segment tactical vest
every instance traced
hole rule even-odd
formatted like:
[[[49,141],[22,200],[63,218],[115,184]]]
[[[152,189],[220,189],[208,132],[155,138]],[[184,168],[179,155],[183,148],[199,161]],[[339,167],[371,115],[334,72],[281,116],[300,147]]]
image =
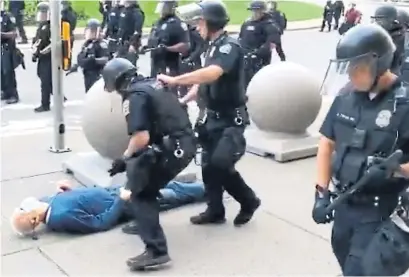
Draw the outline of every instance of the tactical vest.
[[[244,78],[244,52],[240,46],[240,58],[236,63],[234,69],[230,72],[222,74],[219,79],[209,84],[202,84],[200,90],[200,95],[204,100],[208,109],[218,112],[224,112],[244,106],[246,102]],[[216,49],[225,44],[230,43],[237,45],[239,45],[238,41],[230,37],[225,34],[209,45],[208,49],[205,55],[205,66],[207,66],[206,59],[211,58],[211,57]]]
[[[350,93],[339,97],[341,97],[337,111],[334,129],[336,141],[335,148],[336,153],[333,165],[333,176],[343,184],[351,185],[357,182],[362,176],[367,168],[369,156],[375,156],[386,157],[401,146],[400,136],[399,132],[407,122],[403,122],[409,110],[409,100],[407,88],[400,83],[397,83],[394,88],[381,99],[375,99],[376,103],[357,103],[363,101],[356,98],[366,96],[355,93]],[[363,107],[363,105],[374,105],[370,107]]]
[[[143,92],[149,94],[149,104],[148,111],[150,112],[149,117],[153,124],[153,130],[150,130],[155,137],[162,137],[166,136],[175,137],[179,137],[187,133],[192,133],[191,124],[188,115],[181,105],[176,95],[173,94],[155,80],[155,79],[149,78],[132,84],[129,91],[136,92]]]

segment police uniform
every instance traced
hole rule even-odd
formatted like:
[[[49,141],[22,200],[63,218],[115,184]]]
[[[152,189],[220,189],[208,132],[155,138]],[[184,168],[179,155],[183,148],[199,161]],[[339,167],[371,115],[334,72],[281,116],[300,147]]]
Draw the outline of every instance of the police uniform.
[[[239,36],[241,46],[245,49],[246,53],[245,58],[246,87],[254,75],[264,66],[270,64],[271,60],[271,52],[272,44],[277,45],[281,43],[281,36],[280,31],[273,23],[267,14],[263,16],[263,17],[257,20],[252,20],[250,19],[242,24]]]
[[[343,16],[345,9],[345,8],[344,4],[342,0],[338,0],[334,2],[333,6],[334,14],[333,13],[334,20],[335,26],[334,24],[334,29],[337,30],[339,26],[339,21],[342,14]]]
[[[166,239],[159,221],[159,206],[157,200],[159,190],[163,187],[186,167],[194,157],[196,150],[194,134],[187,114],[182,107],[174,94],[170,93],[160,84],[153,79],[148,79],[135,75],[136,70],[128,60],[118,58],[108,62],[102,74],[108,91],[116,88],[123,99],[123,111],[127,124],[128,133],[131,137],[139,132],[148,131],[150,139],[148,145],[127,159],[126,168],[128,181],[126,186],[132,191],[131,201],[134,208],[134,217],[137,224],[138,234],[146,246],[146,250],[143,254],[128,260],[127,264],[132,269],[138,270],[146,267],[165,263],[169,261]],[[114,169],[118,163],[114,162],[113,167],[114,173],[120,172]],[[123,83],[116,84],[120,77]]]
[[[89,39],[83,45],[80,53],[78,54],[77,59],[78,64],[83,70],[85,90],[87,92],[92,86],[100,77],[100,75],[105,64],[105,62],[97,62],[96,59],[105,58],[103,57],[109,58],[108,46],[106,42],[101,39]]]
[[[25,1],[12,0],[10,1],[9,2],[9,9],[10,13],[14,16],[16,22],[15,24],[19,34],[21,38],[21,42],[19,43],[27,43],[28,41],[24,27],[24,21]]]
[[[19,96],[17,90],[17,85],[15,71],[14,61],[16,48],[15,42],[15,38],[9,38],[2,34],[4,33],[11,32],[15,32],[16,27],[14,17],[2,10],[0,14],[1,31],[2,32],[1,39],[1,85],[2,94],[1,96],[2,100],[6,100],[6,103],[11,104],[17,103],[19,100]]]
[[[330,32],[332,27],[333,10],[333,6],[330,0],[328,1],[327,1],[325,6],[324,7],[323,13],[322,16],[323,16],[322,23],[320,31],[322,32],[327,24],[328,30],[328,32]]]
[[[65,22],[69,23],[70,27],[70,36],[71,42],[70,40],[71,45],[71,49],[73,49],[74,42],[75,38],[74,32],[76,28],[77,22],[77,16],[75,12],[71,6],[71,3],[68,1],[62,1],[61,3],[63,7],[63,9],[61,11],[61,19],[64,23]]]
[[[374,81],[372,86],[364,91],[358,91],[353,87],[352,91],[336,97],[324,121],[320,131],[323,136],[333,142],[335,154],[332,163],[332,177],[334,181],[337,195],[341,195],[375,167],[380,173],[377,178],[372,179],[362,188],[352,194],[347,200],[336,207],[334,213],[331,240],[332,249],[342,270],[344,276],[361,276],[365,274],[363,259],[373,238],[379,229],[389,217],[398,204],[399,195],[408,185],[407,181],[400,178],[389,178],[383,168],[376,168],[377,165],[372,163],[373,157],[385,158],[393,153],[397,149],[402,149],[404,156],[400,163],[405,163],[409,161],[409,124],[409,97],[408,88],[398,79],[383,90],[377,93],[372,93],[380,77],[388,73],[392,63],[394,47],[390,36],[381,28],[373,24],[357,26],[346,33],[337,46],[337,53],[336,68],[346,74],[356,74],[352,70],[359,67],[359,63],[366,63],[370,66],[377,66],[373,77]],[[313,211],[313,218],[318,223],[326,223],[317,212],[330,204],[330,195],[321,187],[317,186],[316,199]],[[393,265],[381,264],[383,270],[374,275],[390,272],[384,275],[393,275]],[[343,68],[342,63],[352,68]]]
[[[122,12],[123,6],[118,4],[118,5],[113,6],[108,15],[108,20],[106,26],[105,37],[108,38],[108,46],[111,57],[113,56],[113,55],[117,50],[118,42],[118,38],[119,24]]]
[[[103,20],[101,26],[102,29],[106,26],[109,20],[109,15],[111,11],[112,7],[112,1],[100,1],[99,4],[99,11],[102,15],[103,16]]]

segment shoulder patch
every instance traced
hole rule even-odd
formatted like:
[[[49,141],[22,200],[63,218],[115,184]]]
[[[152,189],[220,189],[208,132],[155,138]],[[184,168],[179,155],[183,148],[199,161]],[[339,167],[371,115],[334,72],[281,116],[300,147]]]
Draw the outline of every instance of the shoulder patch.
[[[16,22],[16,21],[15,17],[11,16],[10,15],[10,20],[14,25]]]
[[[187,31],[188,29],[188,27],[186,23],[185,22],[181,22],[181,26],[184,31]]]
[[[122,109],[124,116],[125,116],[129,115],[130,111],[130,102],[127,98],[123,103],[122,105]]]
[[[229,54],[231,52],[232,46],[229,44],[225,44],[223,45],[219,48],[219,52],[225,54]]]

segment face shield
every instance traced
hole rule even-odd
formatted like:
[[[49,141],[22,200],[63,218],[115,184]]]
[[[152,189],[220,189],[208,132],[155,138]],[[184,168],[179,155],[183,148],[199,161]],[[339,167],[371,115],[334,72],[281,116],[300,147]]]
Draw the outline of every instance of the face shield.
[[[172,1],[162,1],[157,4],[155,11],[156,14],[159,14],[163,16],[173,14],[174,12],[176,2]]]
[[[5,10],[4,5],[4,1],[1,0],[0,3],[0,10],[3,11]]]
[[[42,22],[47,21],[51,18],[49,16],[49,12],[48,10],[46,11],[38,11],[36,15],[36,21],[38,22]]]
[[[372,16],[371,19],[371,23],[375,23],[379,25],[385,29],[386,30],[392,30],[394,26],[398,23],[396,20],[392,20],[389,18],[382,16]]]
[[[251,16],[252,20],[256,20],[260,19],[263,15],[263,10],[261,9],[253,9],[255,10],[251,10],[251,14],[252,12]]]
[[[193,26],[197,26],[198,22],[201,17],[202,13],[202,10],[200,6],[196,3],[190,3],[192,4],[183,5],[176,8],[175,12],[176,14],[180,19],[188,24]]]
[[[370,54],[368,54],[350,59],[336,60],[331,60],[326,72],[321,88],[321,94],[335,96],[339,95],[345,92],[346,88],[358,91],[369,92],[374,84],[377,74],[377,58]]]
[[[100,32],[100,27],[91,27],[93,28],[88,27],[86,28],[85,29],[85,40],[95,40],[99,38]]]
[[[267,10],[273,10],[273,12],[276,8],[277,4],[274,2],[268,2],[267,5]]]

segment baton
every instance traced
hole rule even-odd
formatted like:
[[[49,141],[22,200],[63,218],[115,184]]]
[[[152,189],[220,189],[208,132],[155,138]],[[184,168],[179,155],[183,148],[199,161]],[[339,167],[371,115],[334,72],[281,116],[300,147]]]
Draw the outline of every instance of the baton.
[[[326,207],[326,214],[331,214],[339,205],[347,200],[353,194],[358,190],[363,187],[369,182],[372,177],[373,173],[371,172],[366,172],[363,176],[358,182],[353,185],[343,193],[333,200],[330,205]],[[392,173],[397,170],[400,166],[400,160],[403,156],[403,152],[401,150],[397,150],[381,162],[378,166],[385,168]]]

